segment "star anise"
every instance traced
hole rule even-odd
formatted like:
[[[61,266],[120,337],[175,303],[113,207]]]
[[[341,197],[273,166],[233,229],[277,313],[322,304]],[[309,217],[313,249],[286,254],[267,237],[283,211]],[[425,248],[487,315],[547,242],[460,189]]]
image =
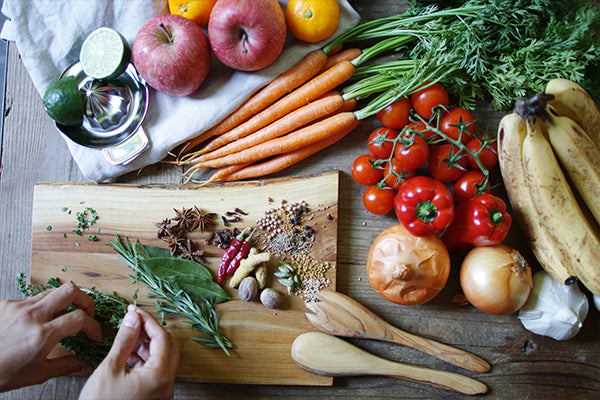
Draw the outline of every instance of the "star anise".
[[[191,260],[202,264],[205,261],[203,255],[204,252],[201,250],[193,250],[192,243],[188,237],[186,242],[180,245],[181,254],[180,257],[184,259]]]
[[[175,255],[177,253],[181,246],[181,244],[183,240],[181,231],[170,231],[167,236],[162,237],[162,238],[166,243],[167,241],[167,246],[171,253],[171,255]]]
[[[210,225],[214,225],[213,217],[217,214],[215,213],[206,213],[201,210],[196,206],[194,206],[195,213],[194,228],[198,227],[202,233]]]
[[[173,223],[171,219],[167,218],[162,221],[154,224],[157,229],[158,229],[157,233],[157,237],[160,238],[164,237],[170,234],[176,224]]]
[[[180,210],[174,209],[176,215],[173,219],[178,224],[176,225],[187,231],[192,231],[195,227],[196,215],[196,211],[192,208],[187,209],[184,207]]]

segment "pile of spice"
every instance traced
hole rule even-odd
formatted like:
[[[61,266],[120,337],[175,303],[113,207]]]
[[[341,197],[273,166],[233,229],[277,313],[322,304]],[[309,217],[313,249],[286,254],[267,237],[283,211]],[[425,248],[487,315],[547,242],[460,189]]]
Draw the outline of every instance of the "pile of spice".
[[[267,211],[264,216],[257,221],[258,226],[263,232],[263,251],[267,251],[274,255],[281,257],[292,256],[298,254],[309,254],[315,237],[315,231],[305,223],[312,218],[306,201],[289,203],[285,200],[283,200],[280,208],[273,208]]]
[[[315,301],[315,295],[321,290],[329,286],[332,281],[326,276],[331,267],[335,268],[335,264],[314,259],[309,255],[316,237],[316,231],[307,223],[315,217],[305,201],[295,202],[288,202],[284,199],[279,208],[273,208],[267,211],[264,216],[257,221],[258,228],[262,231],[262,250],[270,253],[284,260],[275,275],[280,283],[287,287],[290,294],[299,295],[306,301]],[[328,214],[327,220],[332,219]]]

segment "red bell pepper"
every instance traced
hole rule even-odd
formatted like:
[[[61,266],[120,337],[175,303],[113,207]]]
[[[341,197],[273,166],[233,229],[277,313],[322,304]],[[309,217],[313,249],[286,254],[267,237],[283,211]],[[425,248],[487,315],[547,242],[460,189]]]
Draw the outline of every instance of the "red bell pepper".
[[[451,193],[444,184],[437,180],[424,176],[416,176],[404,182],[394,199],[394,206],[396,214],[399,220],[409,232],[416,236],[425,236],[439,232],[447,228],[453,220],[455,208],[454,207],[454,201]]]
[[[511,216],[507,211],[507,207],[504,201],[498,197],[488,193],[484,193],[464,202],[460,203],[456,208],[455,218],[449,228],[443,234],[442,239],[449,249],[453,249],[466,248],[470,246],[486,246],[499,244],[503,242],[507,235],[511,226],[512,220]]]

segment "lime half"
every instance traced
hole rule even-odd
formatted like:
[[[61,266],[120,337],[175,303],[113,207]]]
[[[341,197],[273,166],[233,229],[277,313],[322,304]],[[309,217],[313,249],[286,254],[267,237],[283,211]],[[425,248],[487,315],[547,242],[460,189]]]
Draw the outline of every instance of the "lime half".
[[[78,126],[83,123],[84,105],[84,95],[78,88],[78,81],[74,76],[68,76],[52,83],[45,92],[42,100],[46,111],[51,118],[60,124],[70,126]]]
[[[101,27],[90,34],[84,41],[80,53],[80,63],[85,74],[90,77],[97,79],[109,79],[116,78],[124,72],[131,58],[131,49],[125,38],[118,32],[113,29],[106,27]]]

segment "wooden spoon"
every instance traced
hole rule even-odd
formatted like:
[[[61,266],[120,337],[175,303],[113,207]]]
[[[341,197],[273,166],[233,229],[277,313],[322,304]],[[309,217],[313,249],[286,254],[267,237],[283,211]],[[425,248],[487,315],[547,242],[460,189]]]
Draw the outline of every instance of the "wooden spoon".
[[[382,340],[397,343],[413,348],[460,367],[477,372],[487,372],[492,368],[486,361],[474,355],[462,350],[406,332],[388,323],[366,308],[348,296],[329,290],[322,290],[316,296],[320,301],[310,302],[305,305],[314,313],[306,313],[307,319],[319,329],[332,335],[358,338]]]
[[[387,360],[374,355],[351,344],[342,339],[320,332],[308,332],[297,337],[292,345],[291,354],[294,361],[302,370],[319,375],[331,376],[380,375],[404,379],[470,395],[487,393],[487,386],[481,382],[469,377],[450,372],[407,365]]]

